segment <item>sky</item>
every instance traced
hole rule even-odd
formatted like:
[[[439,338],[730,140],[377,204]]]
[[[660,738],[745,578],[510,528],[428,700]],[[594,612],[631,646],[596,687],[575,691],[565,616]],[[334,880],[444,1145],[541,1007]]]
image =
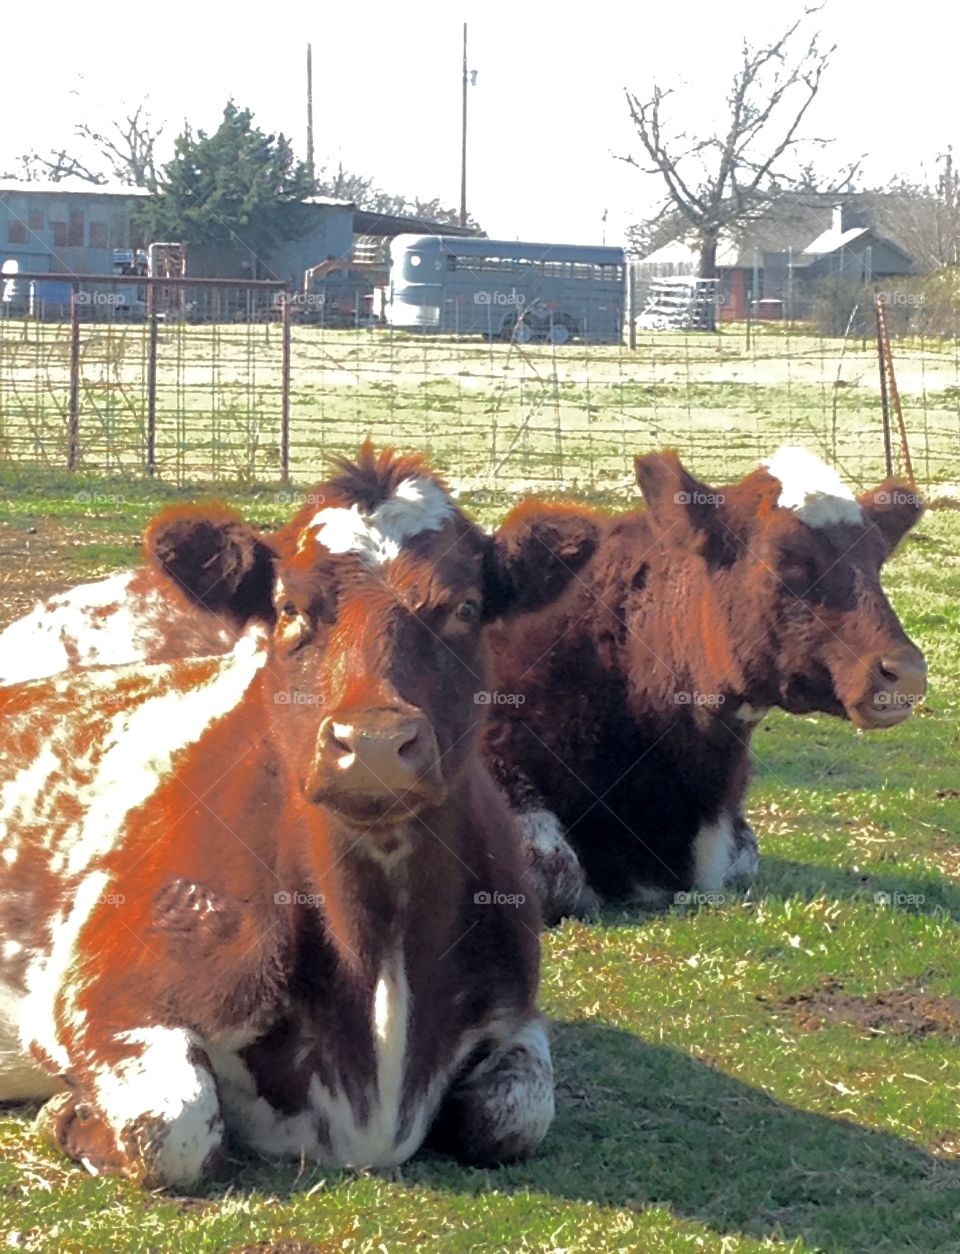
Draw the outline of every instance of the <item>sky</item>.
[[[462,24],[469,23],[469,63],[478,80],[469,90],[468,209],[492,237],[575,243],[622,243],[627,225],[649,216],[660,200],[660,182],[616,158],[640,150],[624,102],[624,87],[645,98],[654,83],[676,90],[670,101],[673,127],[696,135],[717,125],[744,36],[756,44],[783,32],[802,8],[779,0],[691,0],[654,6],[597,0],[571,7],[465,0],[429,5],[418,16],[411,6],[368,0],[356,5],[287,0],[276,8],[169,0],[161,10],[104,0],[93,7],[53,0],[36,11],[29,5],[5,6],[3,24],[4,60],[4,124],[0,134],[0,170],[8,169],[22,151],[68,145],[77,120],[101,126],[143,100],[167,126],[159,151],[166,158],[185,120],[195,129],[215,129],[227,98],[252,109],[261,128],[286,133],[305,156],[305,46],[313,44],[316,162],[368,174],[386,191],[459,204]],[[865,154],[862,185],[881,186],[899,172],[919,177],[951,140],[956,108],[956,51],[960,17],[928,6],[829,0],[821,12],[805,20],[836,50],[802,133],[836,141],[813,157],[828,173]]]

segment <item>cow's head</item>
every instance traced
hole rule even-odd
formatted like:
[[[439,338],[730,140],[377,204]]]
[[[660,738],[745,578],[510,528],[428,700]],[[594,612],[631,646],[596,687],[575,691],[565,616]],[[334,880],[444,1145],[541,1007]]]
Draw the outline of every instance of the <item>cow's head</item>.
[[[374,453],[366,444],[355,462],[342,462],[335,477],[311,491],[307,504],[285,529],[266,539],[235,518],[201,511],[160,516],[148,530],[148,550],[155,565],[198,605],[240,621],[261,623],[270,634],[270,656],[260,682],[292,781],[307,802],[329,807],[348,823],[386,826],[443,801],[461,773],[486,710],[489,671],[484,627],[496,617],[533,608],[561,591],[574,562],[562,528],[503,544],[487,535],[460,510],[441,481],[416,458]],[[535,565],[540,579],[526,583],[520,574]]]
[[[806,450],[786,447],[740,483],[716,489],[689,475],[673,451],[636,458],[636,471],[656,537],[675,567],[677,579],[707,589],[713,622],[699,624],[702,631],[716,635],[706,649],[719,659],[728,679],[738,673],[745,689],[766,694],[766,702],[796,713],[819,711],[845,716],[862,728],[887,727],[907,717],[926,689],[924,657],[906,635],[880,584],[880,567],[923,512],[914,489],[892,480],[856,498],[835,472]]]

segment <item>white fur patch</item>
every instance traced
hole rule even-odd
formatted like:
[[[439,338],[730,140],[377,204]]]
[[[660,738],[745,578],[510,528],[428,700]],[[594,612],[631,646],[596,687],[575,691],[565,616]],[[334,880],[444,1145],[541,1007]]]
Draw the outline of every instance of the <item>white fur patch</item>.
[[[118,1034],[118,1041],[140,1047],[133,1056],[98,1074],[94,1083],[97,1107],[122,1144],[124,1129],[149,1121],[159,1121],[161,1128],[152,1137],[145,1163],[157,1183],[165,1185],[189,1185],[200,1177],[206,1159],[220,1144],[223,1128],[214,1076],[206,1067],[195,1065],[189,1058],[190,1049],[202,1047],[202,1040],[193,1032],[186,1029],[151,1027]]]
[[[62,1067],[70,1064],[57,1038],[55,1008],[62,992],[68,1003],[78,990],[64,987],[76,957],[76,942],[107,887],[109,876],[96,865],[118,839],[128,815],[146,801],[172,771],[174,759],[181,750],[196,742],[209,727],[236,707],[267,658],[262,639],[251,633],[241,638],[232,653],[221,659],[210,681],[182,690],[163,690],[162,681],[174,670],[169,664],[146,668],[142,672],[156,679],[159,691],[132,710],[117,712],[98,747],[103,751],[96,770],[76,795],[84,810],[78,821],[58,829],[52,819],[55,851],[49,865],[69,883],[65,906],[52,918],[50,949],[33,955],[26,974],[28,997],[23,1007],[22,1038],[25,1049],[35,1040]],[[77,718],[82,720],[84,700],[95,706],[98,688],[110,689],[125,672],[109,670],[80,672],[53,683],[77,695]],[[13,847],[26,830],[15,820],[0,836]],[[70,737],[52,742],[59,752],[70,754]],[[67,781],[76,762],[73,758],[61,768]],[[133,666],[126,674],[138,674]]]
[[[742,702],[735,712],[735,716],[736,720],[750,726],[757,726],[766,716],[768,712],[768,707],[756,707],[747,702]]]
[[[545,1136],[554,1118],[555,1108],[553,1068],[548,1037],[542,1021],[534,1019],[527,1022],[497,1050],[490,1053],[462,1082],[462,1091],[472,1097],[477,1107],[470,1118],[479,1122],[483,1141],[498,1144],[514,1154],[532,1152]]]
[[[134,643],[137,624],[131,611],[129,584],[135,572],[126,572],[80,585],[35,606],[32,611],[0,632],[0,686],[51,676],[69,668],[73,649],[80,652],[83,664],[121,664],[136,660],[139,655]]]
[[[317,540],[333,554],[354,552],[373,564],[382,564],[397,557],[404,543],[412,537],[423,532],[440,531],[455,514],[455,507],[449,495],[431,480],[424,478],[410,478],[402,481],[391,498],[383,502],[370,514],[364,514],[356,504],[348,508],[330,508],[321,510],[310,520],[301,536],[302,548],[310,531],[315,531]]]
[[[426,1092],[418,1095],[406,1134],[400,1139],[411,1010],[410,994],[402,952],[392,955],[379,974],[370,1006],[370,1024],[374,1043],[376,1072],[369,1089],[369,1117],[362,1119],[347,1093],[339,1085],[326,1086],[315,1072],[309,1084],[307,1109],[292,1115],[281,1114],[259,1095],[248,1067],[237,1054],[213,1042],[209,1053],[218,1079],[229,1126],[249,1146],[261,1153],[281,1155],[305,1154],[342,1167],[382,1167],[396,1165],[412,1155],[423,1140],[447,1080],[447,1071],[440,1072]],[[474,1045],[472,1038],[461,1043],[463,1057]],[[319,1126],[326,1126],[329,1145],[319,1137]],[[462,1055],[450,1060],[451,1069]]]
[[[818,528],[844,523],[859,524],[863,522],[862,509],[837,472],[812,453],[801,447],[783,446],[769,459],[762,463],[773,477],[781,482],[781,491],[777,505],[795,512],[809,527]]]
[[[723,887],[737,856],[733,827],[730,815],[724,812],[713,822],[701,825],[693,842],[692,854],[694,887],[703,892],[715,892]]]
[[[0,985],[0,1101],[16,1101],[48,1098],[63,1087],[63,1081],[43,1070],[31,1057],[25,1055],[21,1047],[19,1028],[24,995],[22,991],[2,981]]]
[[[586,878],[577,854],[566,838],[562,825],[554,813],[544,808],[521,813],[518,817],[521,830],[521,842],[528,868],[525,876],[533,887],[539,899],[544,922],[549,925],[568,915],[575,913],[586,888]]]

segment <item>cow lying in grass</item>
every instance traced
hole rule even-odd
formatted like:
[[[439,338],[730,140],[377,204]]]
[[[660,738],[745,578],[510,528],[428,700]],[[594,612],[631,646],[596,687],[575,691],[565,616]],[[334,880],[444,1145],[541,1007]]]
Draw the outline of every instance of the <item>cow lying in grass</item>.
[[[891,727],[906,718],[925,690],[924,658],[904,632],[880,585],[881,565],[921,514],[913,491],[892,481],[855,499],[833,471],[802,450],[785,449],[736,485],[716,489],[695,479],[672,452],[637,457],[636,474],[647,508],[610,518],[579,507],[526,504],[505,520],[497,534],[503,543],[552,517],[567,530],[568,543],[592,547],[593,555],[555,604],[497,627],[492,638],[499,690],[516,699],[495,705],[486,735],[487,756],[495,777],[523,818],[527,843],[563,864],[564,841],[572,843],[592,891],[610,902],[643,898],[649,885],[668,895],[695,887],[710,893],[755,866],[756,844],[740,813],[749,779],[750,736],[769,708],[835,714],[864,729]],[[568,867],[564,883],[546,891],[545,912],[553,917],[574,907]]]
[[[758,843],[742,815],[752,732],[771,705],[795,712],[818,710],[849,717],[860,726],[890,726],[906,716],[925,687],[923,659],[907,640],[879,585],[879,566],[921,513],[916,497],[902,485],[888,483],[856,500],[834,473],[805,451],[785,449],[738,485],[717,490],[697,481],[667,452],[637,459],[637,474],[648,508],[612,518],[580,507],[524,504],[497,531],[498,545],[518,552],[513,596],[547,599],[562,579],[572,579],[563,600],[493,633],[500,694],[517,698],[494,706],[485,750],[497,778],[522,816],[531,877],[551,921],[586,901],[584,869],[594,892],[616,901],[641,896],[646,885],[671,894],[694,886],[708,892],[755,871]],[[0,676],[32,676],[103,661],[156,660],[227,648],[243,624],[230,608],[258,578],[253,554],[229,543],[229,522],[202,539],[203,567],[218,570],[218,619],[187,595],[174,611],[168,579],[150,567],[74,588],[0,633]],[[308,503],[270,542],[281,553],[293,553],[316,506]],[[562,564],[536,563],[535,553],[549,550]],[[859,703],[849,695],[859,684],[868,695]],[[867,666],[855,662],[861,648],[871,654]],[[204,582],[196,596],[211,596]]]
[[[553,1085],[549,1046],[536,1007],[539,916],[525,884],[510,812],[481,764],[477,734],[488,707],[474,700],[489,684],[485,623],[512,606],[537,609],[537,595],[522,574],[530,545],[497,546],[464,516],[419,461],[365,453],[323,488],[325,498],[279,555],[238,520],[189,508],[160,515],[147,532],[153,572],[196,606],[244,631],[225,656],[75,672],[2,690],[5,753],[0,764],[0,1099],[45,1097],[66,1082],[45,1109],[44,1126],[66,1153],[95,1173],[119,1173],[152,1186],[188,1187],[210,1172],[232,1144],[265,1154],[310,1156],[331,1164],[376,1166],[402,1162],[426,1140],[471,1162],[499,1162],[533,1152],[553,1119]],[[563,557],[544,548],[542,531],[534,543],[541,598],[554,594],[565,578]]]

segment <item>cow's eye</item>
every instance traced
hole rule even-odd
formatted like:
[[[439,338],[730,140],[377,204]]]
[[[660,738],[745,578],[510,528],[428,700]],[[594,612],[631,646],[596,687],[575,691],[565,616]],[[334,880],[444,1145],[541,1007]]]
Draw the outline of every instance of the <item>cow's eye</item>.
[[[281,612],[285,616],[291,618],[296,617],[299,612],[296,605],[291,601],[287,601],[283,604]]]
[[[780,571],[780,577],[785,586],[793,591],[807,592],[816,582],[817,574],[814,562],[802,559],[788,562]]]
[[[468,623],[476,621],[479,616],[479,606],[476,601],[468,599],[460,603],[455,610],[455,615],[458,620],[462,622]]]

